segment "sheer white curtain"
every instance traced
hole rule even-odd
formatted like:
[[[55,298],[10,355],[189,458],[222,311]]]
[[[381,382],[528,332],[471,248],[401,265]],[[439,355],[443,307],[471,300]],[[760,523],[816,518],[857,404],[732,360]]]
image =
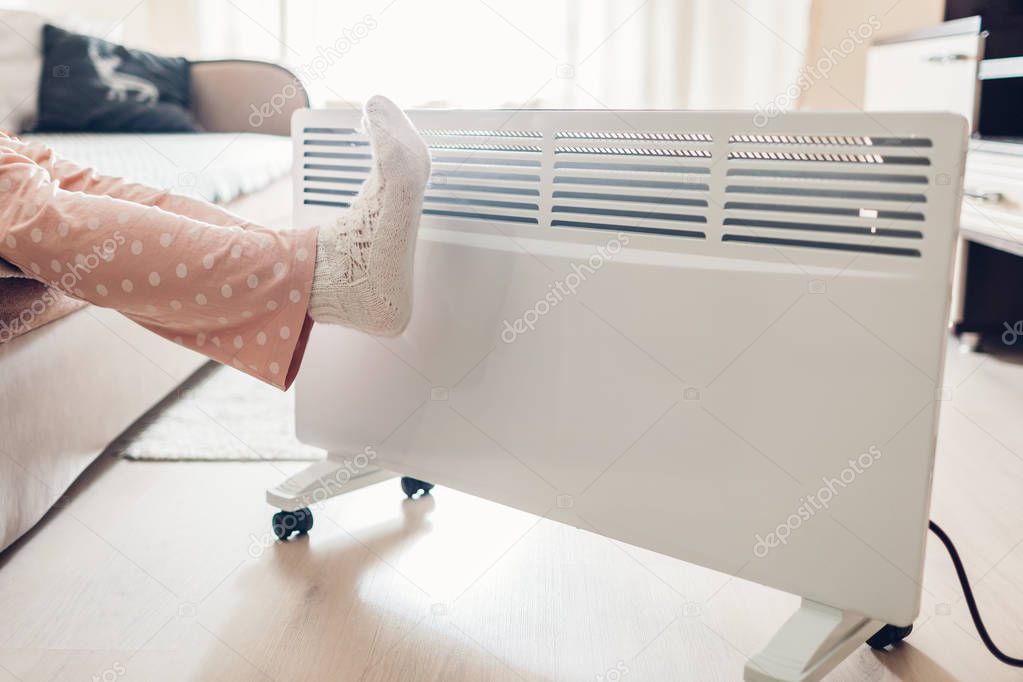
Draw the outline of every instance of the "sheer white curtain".
[[[797,80],[804,63],[809,34],[811,0],[648,0],[636,3],[576,0],[569,14],[569,39],[572,53],[568,60],[579,64],[576,87],[565,89],[568,106],[605,106],[667,108],[749,108],[770,102]]]
[[[210,17],[205,26],[228,25],[230,34],[218,43],[240,46],[265,58],[269,50],[301,74],[318,105],[333,101],[360,102],[375,91],[390,94],[404,106],[551,107],[747,108],[773,101],[799,78],[808,39],[810,0],[435,0],[229,0],[207,0],[231,16]],[[218,42],[214,28],[204,43],[216,49]]]

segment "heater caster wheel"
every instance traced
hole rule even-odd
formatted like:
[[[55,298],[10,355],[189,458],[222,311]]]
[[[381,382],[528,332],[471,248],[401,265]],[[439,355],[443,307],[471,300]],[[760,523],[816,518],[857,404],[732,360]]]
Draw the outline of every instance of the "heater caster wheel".
[[[278,540],[287,541],[295,531],[300,535],[308,532],[313,526],[313,515],[309,508],[302,508],[293,512],[285,511],[281,511],[274,514],[272,518],[272,525],[273,531]]]
[[[429,494],[434,485],[411,477],[401,477],[401,486],[403,491],[409,499],[413,499],[421,490],[423,495]]]
[[[872,648],[876,650],[884,649],[889,646],[897,644],[907,637],[913,631],[913,626],[895,626],[890,624],[884,626],[880,630],[867,640],[867,644]]]

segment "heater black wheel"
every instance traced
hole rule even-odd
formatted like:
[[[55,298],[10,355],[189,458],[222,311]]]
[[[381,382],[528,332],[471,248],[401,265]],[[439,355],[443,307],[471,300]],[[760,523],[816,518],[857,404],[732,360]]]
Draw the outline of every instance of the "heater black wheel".
[[[413,499],[421,491],[423,495],[429,494],[435,485],[410,477],[401,477],[401,486],[403,491],[409,499]]]
[[[304,534],[308,532],[313,526],[313,516],[311,511],[307,508],[302,508],[295,511],[281,511],[274,514],[272,518],[272,526],[275,536],[280,540],[288,540],[293,533]]]
[[[883,627],[867,640],[867,644],[872,648],[876,650],[884,649],[889,646],[897,644],[907,637],[913,631],[913,626],[897,626],[888,624]]]

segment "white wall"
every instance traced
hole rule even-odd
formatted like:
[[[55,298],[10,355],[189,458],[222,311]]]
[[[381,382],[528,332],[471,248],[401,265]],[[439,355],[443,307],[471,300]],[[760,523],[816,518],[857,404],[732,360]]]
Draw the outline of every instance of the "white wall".
[[[2,0],[0,5],[4,9],[19,9],[39,13],[70,28],[155,52],[172,55],[183,55],[195,58],[200,56],[199,7],[205,0]],[[228,5],[227,0],[217,0]]]

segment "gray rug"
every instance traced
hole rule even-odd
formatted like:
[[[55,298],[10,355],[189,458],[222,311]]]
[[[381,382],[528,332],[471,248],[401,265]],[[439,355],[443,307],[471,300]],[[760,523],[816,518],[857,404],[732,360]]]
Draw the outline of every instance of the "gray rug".
[[[247,461],[318,460],[323,458],[325,450],[302,444],[296,439],[294,429],[294,391],[282,392],[247,375],[215,363],[209,363],[128,429],[107,451],[112,455],[136,460],[185,461]]]

